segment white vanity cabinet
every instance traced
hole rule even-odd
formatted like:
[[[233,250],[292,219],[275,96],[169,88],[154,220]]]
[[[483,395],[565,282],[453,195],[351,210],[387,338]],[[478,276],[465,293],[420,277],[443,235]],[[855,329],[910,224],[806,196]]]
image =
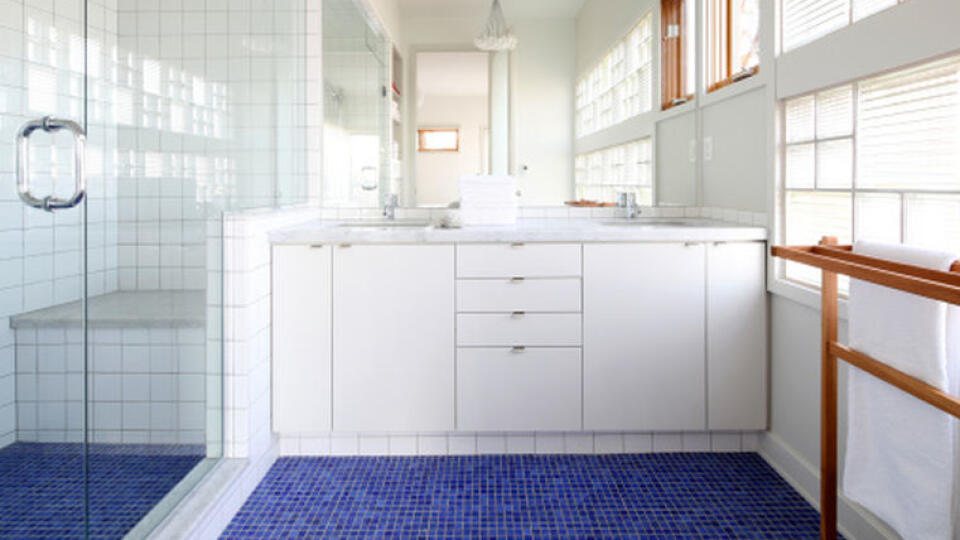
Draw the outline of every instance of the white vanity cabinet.
[[[581,363],[582,359],[581,270],[581,244],[479,244],[457,246],[457,365],[458,431],[575,431],[581,429]]]
[[[273,287],[273,429],[282,434],[337,432],[347,433],[612,431],[625,432],[700,431],[753,431],[767,428],[767,320],[764,241],[696,242],[648,242],[404,244],[303,246],[281,245],[274,248]]]
[[[633,430],[637,431],[702,430],[706,428],[705,345],[705,248],[703,244],[667,243],[643,244],[587,244],[584,249],[584,423],[587,430]]]
[[[585,245],[584,254],[584,421],[585,429],[659,431],[684,430],[758,430],[766,428],[766,351],[765,244],[761,242],[703,243],[618,244]]]
[[[454,429],[454,247],[450,245],[356,245],[333,247],[333,430],[350,432],[389,432],[446,431]]]
[[[761,242],[712,243],[708,249],[707,354],[708,428],[712,430],[763,430],[767,428],[767,314],[765,244]]]
[[[331,430],[331,334],[332,250],[329,246],[283,245],[273,247],[272,302],[272,419],[274,432],[282,433],[322,432]]]

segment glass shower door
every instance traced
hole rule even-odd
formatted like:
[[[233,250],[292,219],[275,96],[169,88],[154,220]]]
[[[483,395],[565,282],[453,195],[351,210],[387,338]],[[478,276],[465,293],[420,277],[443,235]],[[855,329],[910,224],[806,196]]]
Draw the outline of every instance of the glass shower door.
[[[43,3],[13,1],[0,4],[0,242],[0,537],[38,537],[83,538],[88,532],[85,383],[86,366],[87,210],[93,206],[87,199],[85,166],[89,150],[86,137],[87,69],[85,2]]]

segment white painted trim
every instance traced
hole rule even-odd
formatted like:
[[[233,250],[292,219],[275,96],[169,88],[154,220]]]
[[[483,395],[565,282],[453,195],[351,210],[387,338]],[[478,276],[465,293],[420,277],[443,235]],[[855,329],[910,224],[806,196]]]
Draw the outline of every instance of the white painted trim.
[[[222,459],[202,482],[196,486],[147,538],[154,540],[192,539],[201,540],[212,538],[218,538],[270,469],[278,457],[278,446],[275,442],[271,447],[258,461],[254,462],[244,459]]]
[[[777,435],[771,432],[767,432],[761,435],[759,455],[802,496],[815,508],[819,510],[819,471]],[[856,540],[870,540],[877,539],[896,540],[901,537],[862,507],[849,500],[841,493],[838,499],[838,528],[845,537]]]
[[[591,455],[664,452],[752,452],[757,450],[761,433],[752,431],[675,432],[602,432],[579,431],[575,432],[433,432],[411,433],[364,433],[348,432],[292,434],[280,435],[280,456],[412,456],[416,455],[427,456],[530,454],[586,454]]]
[[[778,295],[797,303],[815,310],[819,312],[821,308],[821,297],[818,290],[779,278],[775,278],[769,281],[768,290],[769,293]],[[848,301],[844,298],[840,298],[839,303],[839,316],[841,320],[847,320],[848,306]]]

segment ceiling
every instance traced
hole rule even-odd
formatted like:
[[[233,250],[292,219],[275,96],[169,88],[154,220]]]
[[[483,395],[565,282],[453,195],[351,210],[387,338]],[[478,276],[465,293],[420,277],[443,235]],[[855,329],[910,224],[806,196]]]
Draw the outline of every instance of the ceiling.
[[[492,0],[397,0],[401,16],[414,18],[425,17],[458,18],[485,18],[489,13]],[[585,0],[501,0],[504,12],[509,24],[510,19],[575,18],[583,4]]]
[[[427,52],[417,54],[417,91],[420,95],[465,96],[486,96],[488,92],[489,73],[488,54],[483,52]]]

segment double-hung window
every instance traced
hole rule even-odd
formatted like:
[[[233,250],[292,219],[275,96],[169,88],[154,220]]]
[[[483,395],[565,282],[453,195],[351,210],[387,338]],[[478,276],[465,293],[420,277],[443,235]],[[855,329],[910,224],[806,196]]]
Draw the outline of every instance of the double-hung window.
[[[864,239],[949,250],[960,252],[960,55],[791,99],[783,102],[782,209],[783,241],[790,245],[816,243],[823,235],[836,236],[843,242]],[[817,286],[820,273],[800,265],[786,264],[783,274],[787,279]]]
[[[652,75],[651,14],[646,14],[627,35],[616,43],[593,69],[578,81],[576,89],[576,135],[580,137],[596,132],[652,109]]]
[[[706,59],[707,91],[713,91],[756,74],[759,66],[759,33],[760,23],[759,0],[706,0],[706,31],[707,49]]]

